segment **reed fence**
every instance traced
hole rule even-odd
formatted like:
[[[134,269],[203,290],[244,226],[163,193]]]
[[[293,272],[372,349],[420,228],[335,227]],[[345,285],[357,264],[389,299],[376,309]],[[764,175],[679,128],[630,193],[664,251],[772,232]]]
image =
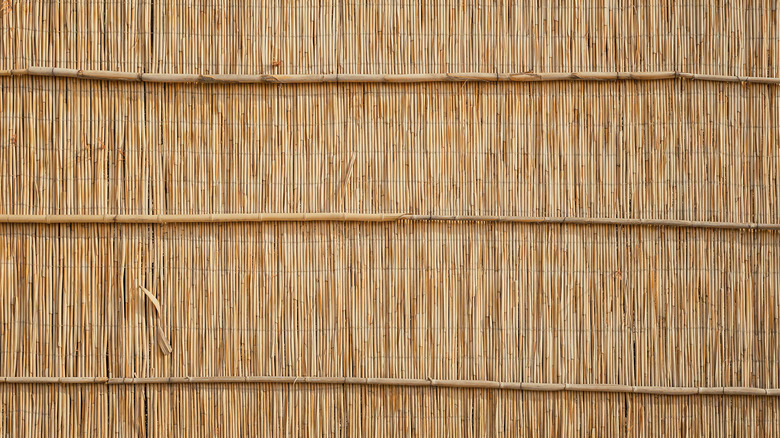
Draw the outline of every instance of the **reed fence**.
[[[218,0],[0,0],[0,436],[82,435],[183,436],[616,435],[774,436],[780,434],[780,75],[778,68],[780,11],[776,2],[716,1],[413,2],[408,0],[231,2]]]

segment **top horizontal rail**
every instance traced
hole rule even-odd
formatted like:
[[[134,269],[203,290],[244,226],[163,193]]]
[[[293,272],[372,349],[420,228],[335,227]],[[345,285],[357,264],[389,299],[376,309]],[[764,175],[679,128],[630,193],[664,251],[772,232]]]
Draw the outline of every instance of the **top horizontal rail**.
[[[165,83],[215,84],[294,84],[317,83],[415,83],[438,82],[537,82],[560,81],[633,81],[684,79],[713,82],[780,84],[780,78],[698,74],[672,71],[654,72],[565,72],[543,73],[526,72],[520,73],[479,73],[475,72],[422,74],[344,74],[288,75],[266,74],[254,75],[232,74],[177,74],[87,70],[33,66],[22,69],[0,70],[0,76],[35,76],[74,78],[90,80]]]
[[[546,224],[611,225],[620,226],[643,226],[720,229],[780,230],[780,224],[770,223],[721,222],[657,219],[570,217],[489,216],[485,215],[428,215],[397,213],[337,213],[246,213],[131,215],[126,214],[68,215],[0,215],[0,223],[24,224],[142,224],[195,223],[287,222],[387,222],[406,221],[427,222],[431,221],[452,222],[484,222]]]

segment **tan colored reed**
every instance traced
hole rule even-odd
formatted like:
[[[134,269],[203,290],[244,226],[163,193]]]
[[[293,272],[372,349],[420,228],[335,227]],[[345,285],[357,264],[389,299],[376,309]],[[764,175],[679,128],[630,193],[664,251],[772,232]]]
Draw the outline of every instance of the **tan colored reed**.
[[[211,86],[86,82],[71,79],[19,78],[5,91],[19,97],[0,101],[7,122],[6,143],[18,145],[0,149],[1,214],[114,215],[304,213],[328,213],[599,218],[777,224],[780,183],[772,174],[780,165],[780,156],[772,145],[780,140],[770,127],[775,116],[771,102],[779,96],[775,86],[702,83],[678,83],[409,84],[402,94],[398,85],[293,85],[286,87],[255,85]],[[73,115],[83,110],[88,114],[122,115],[79,119],[55,116],[61,111]],[[40,135],[49,140],[41,144],[26,140]],[[677,115],[673,122],[659,118],[668,113]],[[634,96],[630,104],[623,102],[626,95]],[[30,113],[42,114],[31,123]]]
[[[356,1],[315,5],[300,1],[282,4],[255,2],[223,4],[206,1],[139,0],[133,3],[65,0],[53,4],[45,0],[3,0],[0,23],[6,31],[1,35],[0,69],[15,69],[38,65],[72,69],[159,73],[210,74],[424,74],[454,72],[566,72],[685,71],[696,74],[780,77],[776,61],[778,24],[771,4],[739,0],[729,3],[636,1],[623,6],[606,0],[593,3],[570,0],[562,2],[485,2],[421,4],[409,1],[367,3]]]
[[[44,343],[52,327],[73,338],[63,344],[66,352],[84,352],[80,373],[50,373],[51,377],[161,378],[182,376],[230,378],[245,375],[291,378],[329,376],[357,378],[517,382],[566,385],[601,385],[777,388],[777,350],[771,349],[778,279],[752,273],[777,271],[777,232],[735,233],[729,230],[643,228],[534,224],[489,223],[467,227],[445,223],[405,222],[391,223],[267,223],[136,225],[90,224],[60,225],[3,225],[0,241],[0,281],[36,285],[36,293],[20,287],[0,305],[7,313],[23,302],[62,303],[67,313],[48,311],[10,315],[6,340],[35,339],[35,356],[14,348],[7,362],[31,373],[3,370],[2,376],[47,376],[42,367],[59,356]],[[208,392],[252,396],[260,383],[228,383],[205,386],[203,381],[175,400],[198,404],[196,395]],[[164,356],[155,340],[156,314],[142,292],[132,290],[139,282],[159,300],[162,327],[170,337],[172,354]],[[730,346],[716,362],[701,345],[713,345],[726,336]],[[342,291],[372,289],[399,284],[378,295],[346,294]],[[102,292],[83,300],[83,284],[103,284]],[[340,391],[367,402],[376,396],[351,387]],[[294,390],[318,399],[329,392],[316,386]],[[273,398],[289,390],[276,387],[266,396],[284,406],[283,399]],[[103,374],[106,358],[123,369]],[[117,346],[103,350],[104,339],[91,334],[99,331]],[[51,254],[78,254],[60,262],[53,262]],[[127,337],[124,327],[136,327],[142,337]],[[697,284],[706,294],[695,296],[689,284]],[[14,268],[21,259],[28,268],[22,272]],[[138,384],[139,390],[163,393]],[[428,421],[438,418],[430,407]],[[595,406],[611,406],[603,398]],[[755,342],[757,332],[767,343]],[[700,404],[687,398],[678,403]],[[539,259],[533,270],[525,265]],[[159,427],[171,420],[156,419]],[[125,364],[123,357],[139,358]],[[591,411],[601,419],[604,411]]]
[[[0,436],[90,435],[153,436],[517,436],[536,433],[541,436],[780,436],[780,350],[778,342],[780,273],[780,181],[777,5],[739,0],[732,2],[453,2],[376,1],[290,2],[0,0],[0,264]]]

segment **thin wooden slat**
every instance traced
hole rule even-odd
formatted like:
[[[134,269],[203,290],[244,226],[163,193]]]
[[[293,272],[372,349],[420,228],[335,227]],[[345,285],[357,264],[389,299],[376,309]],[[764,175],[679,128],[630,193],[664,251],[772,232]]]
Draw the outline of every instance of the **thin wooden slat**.
[[[555,217],[537,217],[466,215],[451,216],[447,215],[421,215],[394,213],[382,214],[338,213],[288,213],[228,214],[161,215],[0,215],[0,223],[31,224],[137,224],[216,223],[269,222],[381,222],[414,221],[471,222],[546,224],[612,225],[623,226],[644,226],[717,229],[725,229],[780,230],[780,224],[773,224],[653,219]]]
[[[397,83],[401,84],[416,83],[461,82],[543,82],[566,81],[650,81],[684,79],[706,82],[715,82],[780,85],[780,78],[770,77],[715,75],[673,71],[649,72],[593,72],[485,73],[464,72],[433,74],[340,74],[318,75],[279,75],[197,74],[128,72],[99,70],[85,70],[51,67],[32,66],[27,68],[4,70],[0,70],[0,77],[40,76],[45,77],[73,78],[85,80],[139,82],[177,84],[304,84],[327,83]]]
[[[682,387],[636,386],[601,384],[572,384],[509,382],[474,380],[448,380],[336,377],[286,376],[189,376],[184,377],[115,378],[101,377],[0,377],[0,383],[33,385],[48,384],[71,385],[86,384],[131,385],[168,384],[172,385],[189,384],[220,384],[265,383],[295,385],[340,385],[418,387],[464,388],[545,392],[558,392],[562,391],[577,392],[650,394],[679,396],[694,395],[735,395],[780,396],[780,388],[724,387]]]

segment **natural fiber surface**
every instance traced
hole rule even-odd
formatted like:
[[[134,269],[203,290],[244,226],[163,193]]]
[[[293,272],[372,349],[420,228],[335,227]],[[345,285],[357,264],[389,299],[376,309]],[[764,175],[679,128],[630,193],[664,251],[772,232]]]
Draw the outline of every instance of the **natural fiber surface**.
[[[727,229],[726,224],[780,224],[780,90],[776,85],[688,80],[518,83],[184,84],[109,81],[37,76],[0,76],[0,378],[85,378],[82,383],[0,381],[0,435],[246,436],[617,435],[779,436],[780,430],[780,321],[780,233],[771,230]],[[391,74],[605,72],[664,72],[778,78],[778,5],[761,2],[437,2],[22,1],[0,0],[0,71],[35,67],[173,74]],[[296,377],[511,383],[705,388],[694,396],[425,386],[298,383]],[[131,215],[152,223],[25,223],[24,217]],[[108,379],[189,378],[225,377],[215,383],[108,383]],[[271,215],[276,221],[216,223],[211,215]],[[167,224],[156,215],[201,215],[209,220]],[[562,223],[499,222],[501,218],[562,218]],[[285,378],[284,383],[226,381],[251,376]],[[711,394],[724,386],[762,395]],[[690,228],[691,221],[722,224],[722,228]],[[320,213],[333,213],[327,221],[308,221]],[[664,226],[638,226],[647,219]],[[565,218],[596,221],[571,224]]]
[[[1,306],[6,323],[3,375],[136,376],[344,375],[348,376],[683,386],[780,386],[777,330],[778,244],[776,233],[636,228],[494,224],[466,227],[458,225],[294,223],[196,226],[5,225],[0,247],[4,264],[0,280],[14,291]],[[461,395],[499,411],[511,400],[509,411],[491,419],[501,427],[545,425],[544,415],[518,417],[523,410],[565,399],[572,403],[584,396],[474,395],[465,389]],[[368,416],[385,415],[370,408],[381,394],[437,394],[445,405],[459,399],[455,390],[338,389],[346,397],[361,397],[338,408],[327,400],[333,388],[305,386],[295,390],[337,410],[370,409]],[[257,397],[257,385],[225,384],[173,390],[178,400],[141,398],[149,409],[178,409],[181,415],[194,415],[182,397],[203,391],[203,397]],[[416,412],[418,402],[396,395],[400,418],[421,415],[414,427],[459,427],[476,419],[464,413]],[[630,420],[608,410],[617,396],[602,394],[596,407],[578,404],[573,418],[592,415],[609,428]],[[136,285],[143,285],[160,298],[163,331],[172,339],[173,353],[164,357],[155,341],[156,314]],[[342,424],[336,415],[296,405],[299,410],[276,414],[326,428]],[[773,400],[753,413],[762,427],[777,427]],[[254,402],[244,402],[233,421],[253,429]],[[84,395],[104,391],[103,403],[116,410],[110,398],[135,390],[119,388],[101,390],[84,388]],[[259,399],[283,405],[288,389],[278,387]],[[8,412],[29,409],[48,413],[48,402],[25,408],[9,397]],[[687,409],[716,409],[708,396]],[[675,413],[665,425],[696,420]],[[161,418],[150,423],[160,433],[169,421]],[[634,399],[629,400],[665,400],[663,404],[688,403],[685,399]],[[136,414],[113,412],[125,421],[138,420]],[[650,418],[650,406],[636,405]],[[531,404],[516,412],[521,399]],[[397,427],[383,421],[374,427]],[[60,394],[78,391],[62,387]]]
[[[82,69],[178,73],[297,74],[364,73],[535,72],[602,71],[685,71],[696,73],[750,76],[778,76],[779,22],[776,2],[751,0],[613,1],[447,1],[377,0],[373,1],[281,0],[234,2],[219,0],[87,0],[1,0],[0,24],[6,30],[0,37],[0,61],[5,69],[34,65]]]
[[[780,386],[776,327],[779,254],[776,232],[684,231],[615,227],[482,225],[474,227],[428,224],[290,224],[271,225],[125,226],[2,226],[3,284],[12,286],[2,305],[7,324],[5,375],[141,376],[304,375],[454,379],[679,386]],[[148,289],[160,300],[162,328],[176,346],[171,356],[161,356],[153,339],[156,313],[138,286]]]
[[[777,86],[678,82],[479,84],[219,86],[115,83],[42,78],[5,78],[0,83],[5,148],[0,149],[2,203],[0,214],[175,214],[285,212],[333,212],[650,218],[770,223],[780,217],[778,102],[780,90]]]

